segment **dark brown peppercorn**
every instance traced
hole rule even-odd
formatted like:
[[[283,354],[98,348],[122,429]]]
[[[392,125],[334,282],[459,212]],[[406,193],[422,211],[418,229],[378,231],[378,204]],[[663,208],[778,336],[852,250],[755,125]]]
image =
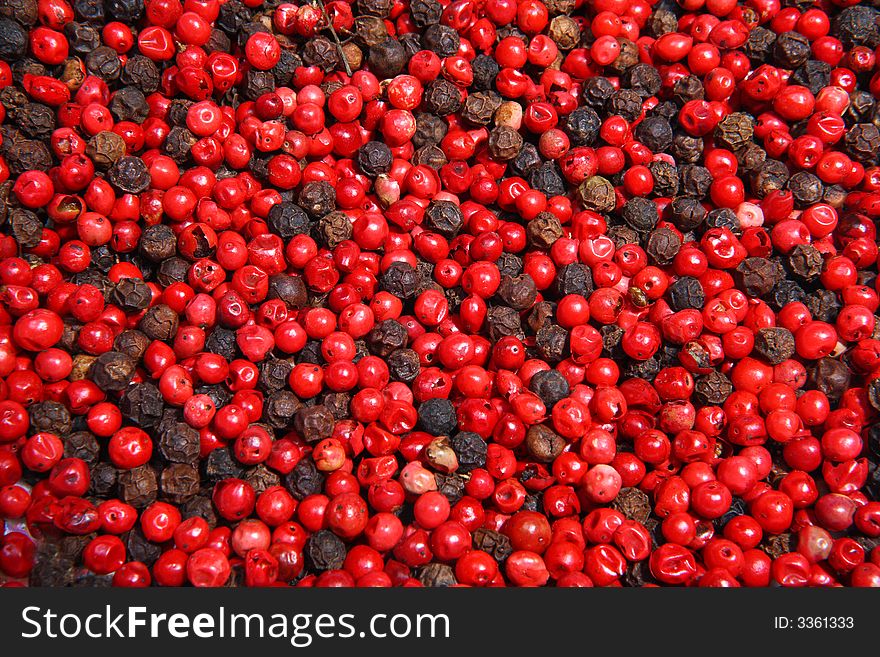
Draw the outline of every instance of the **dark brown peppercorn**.
[[[808,38],[797,32],[792,31],[779,34],[775,42],[773,50],[773,55],[776,63],[782,68],[791,70],[795,69],[803,64],[809,59],[811,52],[810,42]]]
[[[577,47],[581,35],[581,31],[578,25],[571,17],[564,15],[554,16],[550,23],[548,30],[548,35],[562,51],[567,51]]]
[[[264,405],[262,420],[275,429],[283,429],[291,426],[295,415],[302,407],[300,400],[290,391],[282,390],[269,396]]]
[[[150,261],[156,263],[161,262],[175,255],[177,243],[177,239],[170,227],[165,224],[158,224],[145,228],[140,241],[139,246],[140,252]]]
[[[177,334],[179,323],[179,318],[176,312],[168,306],[164,304],[159,304],[148,309],[139,324],[139,328],[149,339],[164,341],[172,339]]]
[[[880,129],[872,123],[862,123],[855,125],[848,130],[844,138],[847,153],[855,159],[864,164],[872,164],[876,162],[880,148]]]
[[[94,162],[99,169],[105,170],[111,166],[126,153],[126,146],[121,136],[111,131],[101,131],[90,139],[87,146],[86,153]]]
[[[364,45],[370,47],[377,45],[387,39],[389,35],[384,22],[381,18],[373,16],[364,15],[360,15],[354,18],[353,32],[356,38]]]
[[[270,277],[268,299],[280,299],[286,303],[290,308],[295,309],[305,307],[308,303],[308,293],[304,282],[301,277],[284,274],[277,274]]]
[[[48,107],[39,103],[27,103],[19,110],[15,112],[15,118],[18,124],[19,129],[27,136],[34,139],[44,140],[49,138],[56,126],[55,115],[53,111]]]
[[[114,351],[110,351],[102,354],[92,363],[88,377],[104,392],[118,392],[126,389],[134,376],[136,367],[135,361],[126,354]]]
[[[538,352],[543,359],[551,363],[557,363],[563,360],[567,356],[569,335],[568,331],[558,325],[550,324],[546,324],[537,332],[535,340]]]
[[[421,40],[422,45],[425,49],[433,52],[442,58],[456,55],[460,46],[460,38],[457,31],[446,25],[439,24],[435,24],[428,27],[423,34]]]
[[[461,109],[462,103],[461,93],[455,85],[442,78],[430,82],[426,87],[423,96],[423,102],[426,109],[431,113],[441,116],[446,116],[456,113]]]
[[[681,247],[681,239],[675,232],[668,228],[663,227],[651,232],[648,239],[645,249],[650,259],[655,265],[664,266],[671,264]]]
[[[118,477],[118,488],[120,499],[124,502],[138,509],[143,509],[157,500],[158,484],[155,471],[147,464],[133,469],[122,471]]]
[[[814,246],[807,244],[800,244],[795,246],[788,258],[789,265],[793,273],[797,276],[808,281],[815,279],[821,273],[824,263],[821,253]]]
[[[291,472],[284,477],[284,484],[287,489],[297,500],[301,500],[310,495],[317,494],[322,491],[324,481],[324,477],[317,469],[312,458],[303,458],[297,464]]]
[[[413,144],[417,149],[427,144],[435,144],[440,142],[447,133],[448,127],[445,121],[441,118],[433,114],[425,112],[421,112],[416,115],[416,131],[412,138]]]
[[[9,215],[9,222],[11,226],[13,237],[20,247],[27,248],[35,247],[41,242],[44,225],[33,212],[19,208],[14,208]]]
[[[493,158],[503,161],[511,160],[517,155],[522,147],[523,139],[519,132],[507,126],[498,126],[491,131],[489,137],[488,146],[489,152]]]
[[[314,181],[305,184],[299,194],[297,203],[309,215],[314,219],[318,219],[328,214],[336,209],[336,194],[335,189],[329,182],[323,181]]]
[[[502,100],[500,95],[493,91],[478,91],[468,96],[461,111],[462,118],[475,125],[484,126],[490,123],[495,112],[500,107]]]
[[[691,196],[698,199],[703,199],[708,193],[713,180],[711,175],[707,168],[696,165],[683,165],[679,171],[680,189],[682,194],[686,196]]]
[[[120,76],[120,81],[124,84],[137,87],[144,94],[151,94],[158,90],[160,75],[157,67],[151,60],[144,56],[139,54],[129,55],[127,60]]]
[[[845,363],[838,359],[825,357],[818,360],[808,373],[808,388],[818,390],[826,395],[832,403],[839,401],[842,396],[850,387],[852,373]]]
[[[494,558],[499,563],[503,563],[513,551],[509,538],[505,535],[493,530],[485,528],[479,528],[473,532],[473,542],[474,548],[484,551]]]
[[[677,279],[669,288],[668,292],[670,307],[676,312],[686,309],[702,309],[705,302],[705,294],[702,286],[697,278],[684,276]]]
[[[199,458],[200,441],[198,431],[183,422],[177,422],[171,427],[163,431],[158,442],[159,453],[169,462],[182,463],[196,463]]]
[[[796,206],[800,208],[805,208],[820,201],[823,194],[823,185],[821,181],[817,176],[805,171],[800,171],[791,176],[787,184],[788,189],[792,192]]]
[[[677,79],[673,86],[673,98],[680,106],[692,100],[702,100],[705,95],[705,90],[701,80],[696,76],[690,75]]]
[[[380,43],[370,47],[368,58],[368,62],[371,68],[379,79],[385,79],[392,78],[399,74],[406,65],[408,57],[402,44],[397,39],[386,39]]]
[[[554,282],[554,290],[559,297],[571,294],[579,294],[588,298],[594,289],[594,284],[590,268],[580,263],[573,263],[562,267],[557,272],[556,280]]]
[[[564,236],[561,223],[558,217],[549,212],[540,212],[538,216],[527,224],[527,235],[530,243],[535,246],[542,249],[548,249],[559,239]]]
[[[340,569],[345,561],[346,549],[341,539],[328,530],[320,530],[309,538],[305,551],[309,563],[315,570],[320,571]]]
[[[424,223],[429,229],[439,233],[445,237],[451,238],[458,234],[462,227],[464,222],[462,213],[459,207],[450,201],[432,201],[428,206],[425,212],[424,219]]]
[[[616,205],[616,195],[613,184],[605,178],[601,176],[592,176],[584,181],[578,188],[578,194],[583,204],[586,209],[601,213],[607,213],[612,211]]]
[[[503,276],[497,293],[500,299],[508,306],[518,311],[523,311],[531,307],[535,302],[537,295],[537,289],[534,281],[527,273],[516,277],[507,276]]]
[[[127,390],[120,401],[119,406],[124,418],[142,428],[146,429],[157,426],[161,420],[163,411],[164,403],[163,397],[154,384],[146,383],[136,384]]]
[[[599,76],[590,78],[583,83],[582,97],[586,105],[594,109],[604,109],[610,99],[616,91],[615,87],[606,77]]]
[[[243,474],[243,468],[233,457],[230,449],[226,447],[213,449],[203,463],[203,468],[204,476],[208,479],[209,483],[214,484],[225,479],[234,478],[240,478]]]
[[[182,463],[174,463],[163,469],[160,478],[161,499],[176,505],[184,504],[199,493],[200,477],[197,468],[193,465]]]
[[[527,319],[527,323],[532,332],[536,333],[544,326],[552,322],[554,311],[552,306],[549,302],[543,301],[534,305]]]
[[[281,479],[279,475],[271,471],[264,464],[259,464],[256,466],[248,469],[245,475],[245,480],[254,490],[257,495],[259,495],[269,488],[280,485]]]
[[[650,517],[653,507],[647,495],[637,488],[631,487],[622,488],[612,503],[611,508],[619,512],[629,519],[644,524],[646,520]]]
[[[307,41],[302,51],[302,58],[304,63],[308,66],[314,66],[319,68],[326,73],[330,73],[336,69],[340,62],[338,47],[329,39],[322,36],[318,36]]]
[[[608,100],[607,105],[608,112],[613,115],[619,115],[631,122],[635,120],[641,112],[642,99],[637,92],[627,89],[622,89],[613,93]]]
[[[146,119],[149,114],[149,106],[143,93],[135,87],[129,86],[118,90],[114,93],[108,108],[118,121],[130,121],[141,124]]]
[[[411,383],[420,372],[420,360],[418,355],[414,350],[407,348],[395,350],[388,358],[387,362],[391,379],[396,381],[400,381],[406,383]]]
[[[439,23],[443,10],[443,6],[436,0],[412,0],[410,3],[410,15],[416,26],[423,29],[431,25]]]
[[[731,150],[736,151],[743,147],[751,140],[754,133],[754,121],[749,115],[739,112],[733,112],[725,117],[716,127],[714,132],[714,136],[716,143]]]
[[[415,150],[411,159],[411,163],[415,166],[422,165],[428,166],[436,170],[438,170],[449,162],[442,149],[435,144],[426,144]]]
[[[71,417],[69,412],[63,404],[48,400],[35,403],[28,407],[30,422],[30,434],[45,432],[61,436],[67,434],[71,428]]]
[[[608,67],[609,70],[618,74],[623,74],[630,68],[639,62],[639,53],[637,45],[632,41],[623,37],[615,37],[620,45],[620,52],[617,57]]]
[[[12,175],[16,177],[27,171],[33,170],[46,171],[52,166],[52,157],[47,146],[43,142],[22,139],[4,153]]]
[[[430,563],[420,569],[417,578],[424,587],[433,588],[452,587],[458,584],[454,571],[450,565],[438,563]]]
[[[495,306],[488,309],[487,320],[490,338],[495,341],[505,336],[514,336],[522,339],[525,337],[521,323],[519,313],[513,309],[505,306]]]
[[[670,217],[673,224],[682,232],[688,232],[697,228],[703,223],[706,217],[706,209],[698,200],[690,197],[675,197],[669,207]]]
[[[380,281],[382,288],[398,298],[406,300],[414,296],[419,285],[419,278],[417,270],[408,263],[400,261],[391,264],[381,276]]]
[[[294,427],[304,440],[311,443],[320,441],[331,436],[335,425],[335,420],[330,412],[323,405],[316,405],[314,406],[301,408],[296,414],[294,421]]]
[[[76,458],[80,459],[90,466],[94,466],[98,461],[100,447],[94,435],[87,431],[77,431],[66,436],[63,441],[64,445],[64,458]]]
[[[721,405],[733,391],[733,386],[729,379],[723,374],[717,371],[713,371],[708,374],[697,379],[695,383],[694,394],[698,402],[704,405]]]
[[[359,149],[357,161],[360,168],[364,174],[371,177],[375,177],[382,173],[387,173],[390,169],[392,162],[392,155],[388,146],[381,142],[373,141],[367,143]]]
[[[144,353],[150,345],[150,340],[146,335],[135,329],[130,329],[119,334],[113,342],[113,349],[122,353],[137,362],[143,357]]]
[[[562,452],[565,446],[565,440],[545,425],[532,425],[526,433],[525,446],[527,453],[533,458],[541,462],[549,463],[556,459]]]
[[[116,489],[117,481],[117,469],[110,463],[101,461],[95,464],[90,470],[90,485],[89,494],[99,497],[105,498],[114,494]]]
[[[372,329],[366,337],[366,343],[370,353],[384,358],[388,356],[395,350],[405,347],[408,340],[408,336],[405,327],[394,319],[386,319]]]
[[[129,156],[120,157],[109,169],[106,178],[115,188],[124,193],[131,194],[139,194],[149,187],[151,178],[148,170],[141,157]]]
[[[342,242],[348,240],[352,237],[353,229],[353,225],[347,214],[338,211],[334,211],[322,217],[319,221],[318,225],[319,241],[328,248],[332,249]]]
[[[783,327],[769,327],[759,329],[755,335],[755,351],[767,360],[771,365],[776,365],[792,357],[795,352],[795,343],[793,334],[787,329]]]
[[[634,229],[641,232],[647,232],[652,230],[656,225],[659,219],[659,215],[656,204],[652,201],[641,197],[635,197],[626,201],[621,212],[623,218],[626,223]]]
[[[760,297],[770,292],[776,284],[780,277],[779,267],[773,262],[764,258],[756,257],[746,258],[735,270],[735,278],[737,282],[737,287],[751,297]]]

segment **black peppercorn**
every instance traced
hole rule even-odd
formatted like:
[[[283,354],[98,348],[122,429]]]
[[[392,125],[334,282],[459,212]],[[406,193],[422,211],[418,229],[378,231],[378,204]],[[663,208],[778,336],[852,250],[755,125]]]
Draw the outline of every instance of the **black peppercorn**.
[[[563,328],[557,325],[547,323],[537,331],[535,340],[537,349],[540,356],[549,363],[557,363],[563,360],[568,353],[569,347],[569,332]]]
[[[317,405],[301,408],[296,414],[294,420],[294,427],[304,440],[311,443],[320,441],[331,436],[335,425],[335,420],[331,413],[322,405]]]
[[[670,307],[676,312],[686,309],[694,309],[701,310],[705,302],[705,294],[702,286],[698,279],[688,276],[684,276],[679,278],[670,286],[668,291]]]
[[[139,329],[152,340],[157,340],[164,341],[172,339],[177,333],[179,322],[179,318],[176,312],[168,306],[164,304],[159,304],[148,309],[139,323]]]
[[[418,354],[412,349],[405,348],[396,350],[388,357],[387,362],[391,379],[396,381],[400,381],[406,383],[411,383],[419,373],[421,368],[420,361]]]
[[[173,463],[162,470],[159,481],[160,485],[160,498],[176,505],[184,504],[199,493],[200,478],[198,470],[194,465],[183,463]]]
[[[310,537],[305,549],[305,553],[311,566],[318,571],[341,569],[346,555],[346,548],[341,539],[328,530],[320,530]]]
[[[458,112],[462,106],[462,102],[461,93],[455,85],[442,78],[440,78],[429,83],[424,90],[423,101],[425,108],[430,112],[439,116],[446,116]]]
[[[148,465],[143,465],[133,469],[121,471],[117,477],[119,496],[122,501],[138,509],[143,509],[157,500],[158,483],[155,471]]]
[[[142,428],[148,429],[157,426],[161,419],[164,405],[163,397],[155,385],[146,382],[133,385],[127,390],[120,401],[119,406],[124,418]]]
[[[149,187],[151,177],[148,169],[140,157],[127,155],[120,158],[109,168],[106,178],[112,185],[120,191],[127,194],[139,194]]]
[[[519,313],[515,310],[506,306],[495,306],[488,309],[487,320],[490,338],[495,341],[505,336],[514,336],[522,339],[525,337],[521,323]]]
[[[437,24],[433,24],[428,27],[423,34],[421,41],[424,48],[433,52],[442,58],[456,55],[460,46],[460,38],[458,32],[447,25]]]
[[[418,409],[418,420],[417,427],[421,430],[434,436],[450,435],[457,427],[457,419],[455,409],[451,402],[446,399],[430,399],[422,403]]]
[[[880,146],[880,130],[873,123],[861,123],[855,125],[846,132],[844,139],[847,154],[860,162],[867,164],[871,164],[876,163]]]
[[[502,161],[512,160],[519,152],[522,147],[523,139],[519,132],[507,126],[502,125],[495,128],[490,132],[488,144],[489,151],[493,158]]]
[[[556,459],[562,452],[565,446],[565,440],[548,427],[544,425],[539,424],[531,426],[527,431],[524,444],[527,452],[531,457],[540,462],[549,463]]]
[[[393,157],[390,150],[387,145],[381,142],[372,141],[367,143],[359,149],[357,159],[358,165],[363,173],[370,177],[375,177],[382,173],[387,173],[390,169]]]
[[[751,297],[760,297],[770,292],[780,278],[780,271],[778,266],[773,262],[767,259],[759,257],[749,257],[742,261],[735,270],[735,276],[738,288]]]
[[[291,472],[284,477],[284,485],[294,498],[300,501],[306,497],[320,493],[323,487],[324,477],[317,469],[312,458],[303,458],[297,464]]]
[[[529,390],[537,395],[544,403],[549,412],[555,404],[569,395],[570,389],[568,382],[562,374],[558,370],[552,369],[538,372],[534,374],[529,382]]]
[[[641,232],[647,232],[653,229],[659,220],[659,216],[656,204],[651,200],[639,197],[634,197],[626,201],[621,211],[622,217],[626,223],[634,229]]]
[[[135,361],[126,354],[114,351],[110,351],[102,354],[93,362],[88,377],[104,392],[118,392],[126,389],[134,376],[136,367]]]
[[[733,386],[729,379],[723,374],[717,371],[713,371],[708,374],[698,378],[695,382],[694,394],[699,403],[706,405],[721,405],[733,391]]]
[[[680,249],[682,241],[678,234],[669,228],[663,227],[652,231],[648,237],[645,250],[650,259],[655,265],[664,266],[671,264]]]
[[[557,216],[549,212],[540,212],[537,217],[529,222],[526,227],[526,232],[530,243],[542,249],[550,249],[554,243],[563,236],[562,224]]]
[[[534,281],[527,273],[516,277],[507,276],[503,276],[497,292],[499,298],[508,306],[516,310],[521,311],[526,310],[534,304],[537,296],[537,289]]]

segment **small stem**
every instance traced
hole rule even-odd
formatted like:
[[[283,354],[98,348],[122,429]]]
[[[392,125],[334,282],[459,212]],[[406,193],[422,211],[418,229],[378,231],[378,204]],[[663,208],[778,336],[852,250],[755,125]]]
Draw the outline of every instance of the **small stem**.
[[[345,68],[347,74],[350,78],[352,75],[352,71],[348,63],[339,38],[326,11],[323,0],[316,0],[316,2],[321,11],[336,44],[336,48]]]

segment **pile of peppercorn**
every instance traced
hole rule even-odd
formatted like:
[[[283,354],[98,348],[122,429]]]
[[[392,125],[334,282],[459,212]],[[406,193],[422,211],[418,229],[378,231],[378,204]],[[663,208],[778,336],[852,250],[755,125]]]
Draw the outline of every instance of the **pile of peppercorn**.
[[[272,0],[0,0],[0,520],[0,586],[652,586],[880,586],[880,343],[877,220],[880,215],[880,10],[850,0],[334,0],[300,5]]]

